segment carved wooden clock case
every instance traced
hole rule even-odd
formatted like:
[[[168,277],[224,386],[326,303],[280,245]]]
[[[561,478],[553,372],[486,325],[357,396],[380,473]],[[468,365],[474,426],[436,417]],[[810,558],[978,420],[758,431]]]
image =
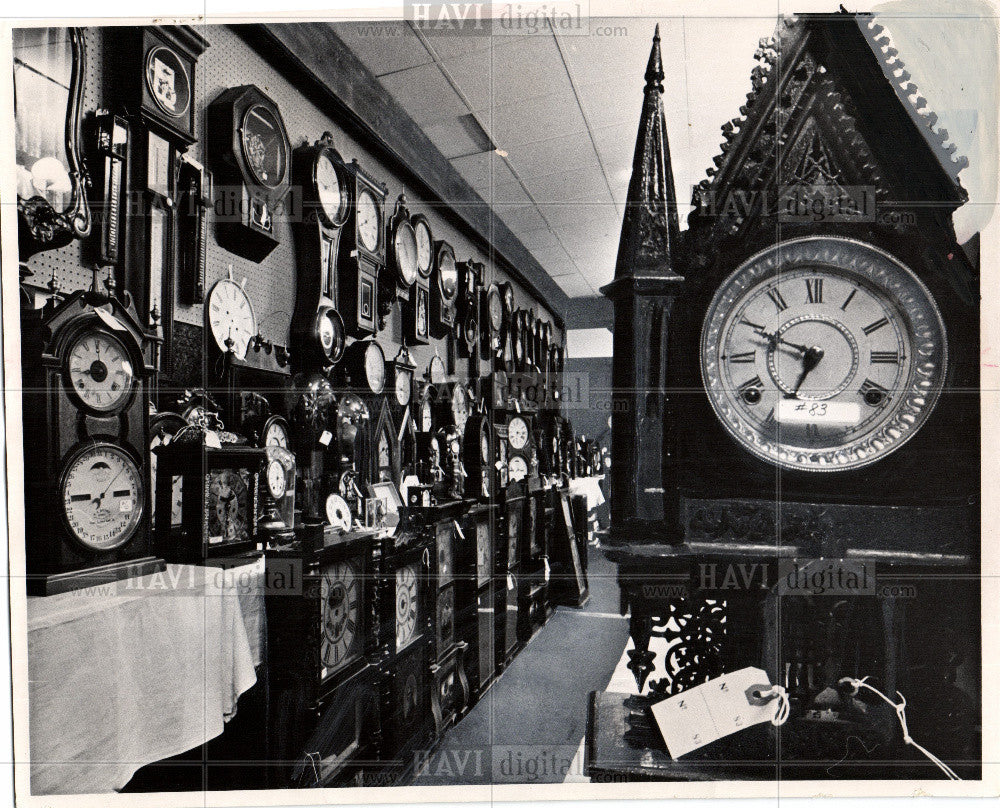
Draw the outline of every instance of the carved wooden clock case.
[[[45,308],[22,311],[22,351],[24,440],[35,460],[25,465],[26,570],[31,594],[52,594],[160,569],[163,563],[153,558],[149,528],[151,493],[149,489],[148,399],[155,372],[151,361],[153,340],[141,325],[131,303],[79,291],[61,302],[51,301]]]

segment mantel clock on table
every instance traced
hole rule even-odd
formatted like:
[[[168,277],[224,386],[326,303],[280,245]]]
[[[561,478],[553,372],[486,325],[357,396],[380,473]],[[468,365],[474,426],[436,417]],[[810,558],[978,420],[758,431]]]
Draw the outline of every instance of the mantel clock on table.
[[[923,732],[944,760],[978,761],[978,688],[955,684],[959,666],[979,681],[979,566],[979,307],[974,256],[956,242],[950,216],[966,199],[954,159],[924,118],[909,113],[883,70],[879,28],[866,16],[845,15],[785,18],[762,47],[745,118],[723,127],[726,146],[711,179],[697,187],[688,231],[679,230],[661,100],[663,73],[657,36],[647,69],[644,105],[615,278],[603,291],[615,305],[610,555],[616,561],[635,646],[628,663],[642,688],[653,670],[652,636],[673,640],[665,678],[649,683],[654,695],[674,694],[728,671],[767,660],[770,681],[788,688],[793,713],[781,734],[780,759],[806,764],[782,769],[781,777],[823,777],[827,762],[837,760],[845,776],[870,778],[936,776],[937,770],[904,754],[893,715],[862,714],[836,690],[840,677],[875,677],[887,693],[904,692],[912,714],[924,714]],[[881,583],[918,580],[914,599],[790,595],[780,581],[813,558]],[[895,199],[898,217],[846,216],[820,222],[788,214],[800,204],[863,188],[873,206]],[[691,574],[689,598],[658,597],[642,584],[652,575]],[[601,772],[602,729],[614,720],[604,696],[591,716],[591,772]],[[725,576],[738,568],[757,570],[735,592],[726,588]],[[753,777],[774,778],[778,758],[748,767]],[[757,200],[747,211],[719,203],[738,194]],[[669,759],[645,774],[685,777]],[[848,735],[865,740],[844,757]],[[781,201],[762,192],[782,187]],[[975,762],[962,764],[975,777]]]

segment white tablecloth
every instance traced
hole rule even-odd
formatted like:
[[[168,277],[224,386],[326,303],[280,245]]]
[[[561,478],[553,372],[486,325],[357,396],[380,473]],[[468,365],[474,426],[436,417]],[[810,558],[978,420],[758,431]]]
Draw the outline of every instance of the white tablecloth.
[[[166,572],[127,581],[28,601],[31,790],[33,794],[105,793],[123,787],[141,766],[187,751],[222,733],[225,722],[234,716],[238,697],[256,683],[255,664],[260,660],[263,623],[262,560],[252,565],[227,571],[187,565],[168,565]]]
[[[574,478],[569,481],[569,491],[570,495],[586,495],[588,500],[588,511],[604,504],[605,498],[601,489],[599,482],[604,479],[604,475],[598,475],[598,476]]]

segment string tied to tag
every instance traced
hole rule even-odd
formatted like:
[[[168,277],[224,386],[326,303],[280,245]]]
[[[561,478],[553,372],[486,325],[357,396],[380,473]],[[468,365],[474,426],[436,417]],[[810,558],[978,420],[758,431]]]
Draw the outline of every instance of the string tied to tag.
[[[777,700],[777,710],[770,720],[773,726],[782,726],[788,719],[790,712],[790,704],[786,689],[779,685],[761,684],[752,686],[746,690],[747,701],[752,705],[759,706]]]
[[[850,695],[857,695],[860,689],[865,689],[873,693],[894,709],[901,728],[904,744],[914,747],[932,762],[951,780],[962,780],[959,776],[944,762],[913,739],[909,734],[905,711],[907,705],[905,697],[898,691],[895,692],[900,700],[899,703],[894,702],[882,692],[867,683],[868,677],[857,679],[849,677],[844,677],[837,682],[842,685],[850,685],[853,689]]]

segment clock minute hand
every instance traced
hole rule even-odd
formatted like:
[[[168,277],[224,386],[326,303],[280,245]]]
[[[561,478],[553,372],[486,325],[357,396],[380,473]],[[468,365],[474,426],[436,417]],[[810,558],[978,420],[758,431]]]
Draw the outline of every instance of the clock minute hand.
[[[761,329],[757,332],[768,341],[772,347],[776,348],[779,343],[791,348],[804,355],[811,349],[807,346],[790,342],[777,333],[769,333]]]

